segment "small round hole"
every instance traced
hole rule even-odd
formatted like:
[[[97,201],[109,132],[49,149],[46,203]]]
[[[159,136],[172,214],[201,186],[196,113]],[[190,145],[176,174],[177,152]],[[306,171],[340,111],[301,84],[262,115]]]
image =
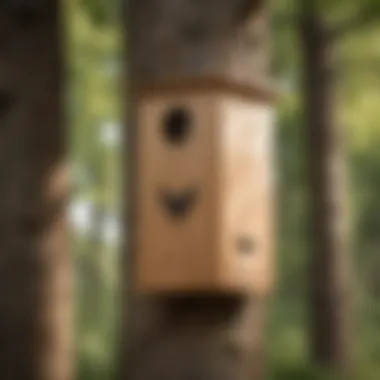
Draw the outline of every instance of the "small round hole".
[[[164,121],[164,136],[170,143],[175,144],[180,144],[185,142],[189,135],[191,127],[191,119],[189,114],[185,109],[177,108],[172,110],[165,116]]]
[[[251,254],[254,252],[255,248],[255,244],[254,239],[248,236],[242,236],[238,238],[236,243],[238,252],[242,254]]]
[[[193,208],[196,201],[196,197],[197,195],[195,189],[191,189],[180,192],[174,192],[162,191],[160,193],[161,201],[166,210],[174,217],[186,217],[191,209]]]

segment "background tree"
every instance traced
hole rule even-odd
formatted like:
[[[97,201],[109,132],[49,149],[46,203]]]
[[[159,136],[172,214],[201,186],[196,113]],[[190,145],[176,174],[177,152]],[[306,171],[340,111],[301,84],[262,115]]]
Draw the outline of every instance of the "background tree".
[[[322,1],[310,1],[308,2],[287,2],[287,7],[291,4],[294,8],[287,8],[284,2],[280,11],[292,16],[299,14],[299,21],[295,25],[295,33],[299,35],[303,78],[307,149],[311,207],[310,211],[312,236],[311,245],[313,253],[309,268],[310,284],[310,332],[312,357],[319,366],[332,369],[338,373],[348,375],[351,358],[350,352],[354,343],[350,331],[353,327],[351,303],[352,299],[349,269],[351,260],[348,251],[349,242],[347,224],[347,194],[344,162],[345,164],[344,140],[341,121],[336,118],[339,104],[336,96],[339,64],[336,59],[339,52],[337,44],[349,33],[366,26],[379,17],[379,5],[371,1],[362,3],[352,2],[350,4],[338,2],[332,4]]]
[[[57,2],[45,0],[23,2],[8,0],[0,3],[0,160],[0,235],[0,377],[5,380],[17,379],[34,380],[71,380],[71,287],[65,212],[68,194],[63,99],[64,68],[62,54],[62,36],[60,28],[60,10]]]
[[[352,361],[351,351],[354,344],[351,335],[353,331],[352,318],[352,289],[350,275],[351,260],[348,249],[348,244],[347,181],[345,173],[345,147],[341,121],[337,118],[338,104],[336,98],[336,77],[338,69],[336,59],[339,37],[366,23],[369,14],[372,21],[374,15],[380,16],[379,5],[372,2],[359,5],[348,21],[330,21],[324,13],[323,5],[315,1],[309,1],[301,8],[300,35],[304,66],[304,83],[305,113],[307,128],[307,146],[309,154],[309,164],[312,240],[313,253],[309,272],[311,281],[311,309],[310,313],[311,323],[311,345],[312,355],[317,364],[332,369],[343,375],[349,375]]]

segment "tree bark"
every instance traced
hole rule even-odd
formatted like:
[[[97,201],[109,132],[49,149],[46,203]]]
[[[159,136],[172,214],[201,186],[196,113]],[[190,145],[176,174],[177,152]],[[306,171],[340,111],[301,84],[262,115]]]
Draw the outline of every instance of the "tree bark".
[[[346,182],[344,166],[344,141],[341,127],[336,116],[337,103],[335,97],[336,80],[335,41],[318,9],[311,7],[311,1],[302,16],[300,31],[304,64],[304,87],[306,134],[308,151],[311,210],[311,242],[313,251],[309,269],[310,285],[311,327],[310,331],[312,358],[317,364],[341,375],[348,375],[351,358],[351,316],[352,318],[349,272],[350,259],[347,244],[347,227]]]
[[[58,2],[49,0],[21,1],[9,0],[0,3],[0,257],[0,379],[5,380],[68,380],[70,376],[70,346],[69,269],[66,242],[66,227],[65,214],[67,191],[67,177],[64,154],[65,134],[62,115],[63,108],[61,42],[58,8]]]
[[[119,380],[256,380],[262,377],[263,337],[265,314],[265,298],[248,297],[241,299],[207,296],[202,298],[190,297],[183,299],[154,299],[137,295],[131,286],[133,273],[129,270],[133,267],[132,241],[125,247],[124,280],[123,294],[125,298],[122,338],[121,360]],[[124,42],[128,48],[126,56],[129,68],[128,85],[132,93],[127,95],[130,105],[128,116],[130,126],[135,124],[133,90],[136,86],[156,80],[219,74],[249,82],[258,82],[268,78],[268,47],[266,17],[262,1],[244,0],[231,1],[227,0],[132,0],[125,10],[128,39]],[[128,154],[125,159],[127,166],[134,157],[133,134],[131,127],[126,137]],[[126,210],[127,220],[132,222],[129,226],[128,235],[133,236],[133,207]],[[129,187],[128,198],[132,204],[136,193]],[[133,184],[134,174],[132,169],[127,182]]]

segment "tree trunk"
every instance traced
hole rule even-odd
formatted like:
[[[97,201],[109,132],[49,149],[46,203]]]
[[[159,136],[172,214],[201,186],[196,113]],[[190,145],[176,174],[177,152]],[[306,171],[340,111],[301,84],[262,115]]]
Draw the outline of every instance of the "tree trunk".
[[[307,145],[310,177],[311,217],[312,246],[313,250],[310,269],[311,339],[312,359],[319,365],[343,375],[347,374],[350,361],[350,320],[352,311],[350,307],[349,270],[349,256],[347,246],[346,182],[344,168],[344,155],[342,131],[336,117],[335,80],[335,43],[323,18],[315,8],[311,7],[304,12],[300,30],[304,63],[304,89]]]
[[[138,296],[130,286],[132,274],[124,272],[124,288],[125,292],[124,319],[120,380],[256,380],[262,377],[263,338],[265,298],[230,299],[221,297],[192,298],[172,300],[154,299]],[[127,56],[129,67],[130,89],[150,81],[211,74],[220,74],[250,82],[268,79],[266,17],[260,1],[244,0],[227,1],[213,0],[132,0],[125,12],[128,16],[126,23],[128,29]],[[129,135],[125,140],[129,142],[127,164],[133,159],[133,136]],[[128,125],[134,125],[133,91]],[[132,268],[133,257],[127,258],[127,251],[124,268]],[[132,222],[133,229],[133,209],[126,213]],[[130,174],[129,182],[133,181],[134,172]],[[134,196],[129,192],[128,200]]]
[[[63,101],[61,84],[63,79],[61,52],[61,38],[59,34],[58,2],[49,0],[22,1],[8,0],[0,3],[0,227],[0,379],[5,380],[66,380],[70,379],[69,340],[69,279],[65,217],[67,186],[64,151],[65,133],[62,118]]]

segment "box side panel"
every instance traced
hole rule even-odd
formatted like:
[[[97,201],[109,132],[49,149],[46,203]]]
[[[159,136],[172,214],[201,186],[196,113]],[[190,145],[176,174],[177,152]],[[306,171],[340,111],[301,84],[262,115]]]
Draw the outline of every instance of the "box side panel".
[[[136,254],[137,288],[149,292],[169,292],[198,290],[210,287],[212,280],[214,222],[215,184],[213,177],[214,164],[213,139],[215,125],[212,112],[213,102],[211,96],[180,96],[172,97],[167,95],[163,97],[152,98],[139,105],[138,193],[136,240]],[[186,114],[188,128],[181,140],[180,133],[176,128],[176,122],[171,126],[169,120],[174,111],[183,110]]]
[[[273,214],[274,196],[273,147],[274,143],[273,128],[273,111],[271,107],[230,96],[226,96],[220,104],[220,112],[223,116],[224,122],[221,131],[222,135],[221,172],[220,180],[222,217],[221,228],[221,244],[222,250],[220,266],[221,276],[224,286],[232,290],[245,291],[251,291],[261,293],[268,291],[273,281],[273,257],[274,223]]]

